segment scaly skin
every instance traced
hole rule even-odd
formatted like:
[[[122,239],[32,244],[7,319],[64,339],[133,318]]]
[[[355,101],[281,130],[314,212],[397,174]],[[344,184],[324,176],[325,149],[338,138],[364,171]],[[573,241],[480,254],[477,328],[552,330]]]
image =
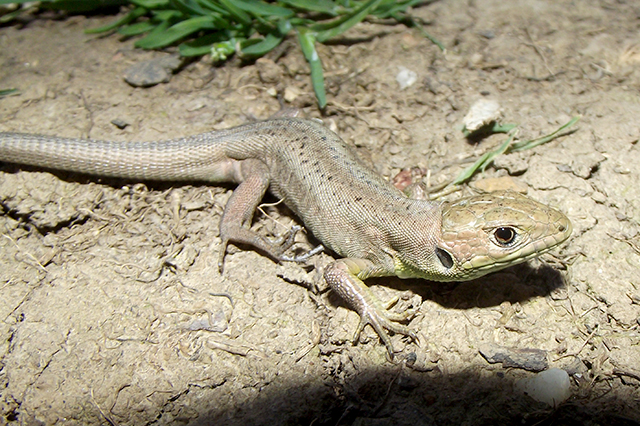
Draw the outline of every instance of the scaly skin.
[[[470,197],[453,203],[440,203],[408,198],[362,162],[349,146],[335,134],[316,121],[293,118],[280,118],[240,126],[235,128],[166,141],[140,142],[117,142],[85,140],[13,133],[0,133],[0,160],[10,162],[97,175],[142,180],[233,182],[239,184],[225,207],[220,226],[222,244],[220,267],[229,242],[250,244],[278,260],[289,260],[284,254],[293,242],[293,231],[278,245],[249,229],[256,208],[267,189],[282,199],[302,220],[304,224],[325,246],[341,257],[326,267],[324,276],[327,282],[361,317],[354,341],[368,323],[376,330],[392,358],[394,351],[387,330],[414,337],[414,333],[399,322],[410,318],[415,312],[393,313],[387,310],[393,303],[382,304],[362,281],[370,276],[393,276],[441,281],[458,281],[469,280],[538,256],[566,240],[571,232],[571,223],[561,212],[514,192],[501,192]]]

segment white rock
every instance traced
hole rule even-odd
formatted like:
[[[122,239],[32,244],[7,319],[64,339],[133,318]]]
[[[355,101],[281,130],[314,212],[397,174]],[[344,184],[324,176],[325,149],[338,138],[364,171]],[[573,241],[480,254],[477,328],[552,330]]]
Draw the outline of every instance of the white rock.
[[[400,65],[398,74],[396,75],[396,79],[399,85],[401,90],[403,90],[408,87],[414,84],[417,80],[417,73]]]
[[[518,388],[535,400],[546,403],[551,406],[557,406],[569,398],[571,394],[570,389],[570,381],[569,376],[564,370],[557,368],[552,368],[537,374],[531,378],[523,379],[518,382]]]
[[[297,87],[293,86],[289,86],[285,88],[283,97],[286,102],[290,103],[294,102],[297,97],[300,96],[301,92]]]
[[[465,117],[464,117],[463,122],[465,129],[471,133],[490,123],[499,119],[502,112],[500,104],[497,101],[489,99],[480,99],[474,103]]]

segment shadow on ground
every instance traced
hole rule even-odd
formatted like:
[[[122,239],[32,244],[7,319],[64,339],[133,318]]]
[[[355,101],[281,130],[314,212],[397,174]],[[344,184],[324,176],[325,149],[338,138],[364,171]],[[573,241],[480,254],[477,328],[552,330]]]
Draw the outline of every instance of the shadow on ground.
[[[473,374],[449,375],[417,372],[398,366],[387,366],[362,371],[343,384],[306,385],[303,377],[298,384],[278,389],[264,388],[251,403],[239,406],[233,411],[215,408],[216,402],[211,400],[211,409],[195,419],[186,419],[188,424],[203,425],[277,424],[283,425],[531,425],[640,425],[640,413],[630,411],[633,401],[609,395],[595,399],[591,397],[575,397],[555,408],[536,402],[516,390],[514,381],[498,372],[492,377],[479,377]]]

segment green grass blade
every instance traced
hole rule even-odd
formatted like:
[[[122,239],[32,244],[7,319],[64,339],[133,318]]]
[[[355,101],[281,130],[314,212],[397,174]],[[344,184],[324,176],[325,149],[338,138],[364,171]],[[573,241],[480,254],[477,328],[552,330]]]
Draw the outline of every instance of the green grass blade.
[[[230,39],[229,31],[221,31],[215,33],[209,34],[187,42],[183,43],[179,45],[179,51],[182,56],[199,56],[207,54],[211,52],[212,45]]]
[[[293,25],[292,21],[287,19],[288,20],[279,20],[277,24],[277,31],[278,31],[280,35],[285,36],[292,30],[293,26]]]
[[[312,84],[318,103],[319,109],[324,109],[326,106],[326,93],[323,74],[322,64],[315,48],[315,34],[306,28],[297,28],[298,37],[304,56],[310,66]]]
[[[482,156],[471,166],[462,172],[452,183],[452,185],[458,185],[470,179],[478,170],[483,171],[491,164],[496,157],[505,153],[516,152],[527,150],[548,142],[562,135],[564,131],[575,124],[581,117],[573,117],[570,121],[563,125],[552,133],[536,139],[512,143],[517,132],[512,133],[507,140],[496,149],[486,153]],[[501,127],[494,127],[494,129],[503,130],[511,126],[515,127],[515,125],[504,125]]]
[[[371,0],[363,5],[351,13],[331,22],[326,24],[324,23],[312,25],[308,28],[312,31],[317,31],[316,41],[323,42],[339,35],[343,33],[355,25],[363,20],[366,16],[370,14],[371,10],[375,9],[382,0]]]
[[[239,53],[242,58],[257,58],[263,56],[281,43],[284,37],[269,33],[264,39],[251,39],[247,40],[243,43],[240,43],[240,49]],[[252,42],[249,44],[246,42]],[[258,40],[257,42],[253,40]]]
[[[165,8],[169,6],[169,0],[131,0],[131,3],[140,7],[143,7],[148,9],[152,9]]]
[[[134,46],[145,49],[149,49],[153,47],[146,47],[155,45],[154,39],[157,39],[158,37],[162,37],[163,33],[170,27],[172,23],[171,20],[164,20],[157,25],[156,25],[152,31],[145,37],[135,42]]]
[[[251,18],[248,14],[238,7],[237,7],[233,1],[229,0],[218,0],[229,12],[236,21],[237,22],[247,26],[251,25]]]
[[[222,16],[229,17],[230,15],[228,11],[221,6],[209,0],[198,0],[201,5],[209,10],[219,14]]]
[[[447,51],[446,50],[445,46],[438,40],[427,32],[422,25],[411,16],[405,14],[395,13],[391,15],[395,20],[406,25],[411,28],[417,28],[423,36],[429,40],[439,48],[443,52]]]
[[[93,34],[105,32],[110,31],[127,24],[146,14],[148,11],[148,9],[141,7],[137,7],[132,10],[126,15],[110,24],[100,27],[85,30],[85,34]]]
[[[117,30],[118,34],[128,37],[136,36],[145,33],[152,31],[158,24],[151,21],[144,21],[122,27]]]
[[[240,0],[235,0],[234,3],[238,8],[256,17],[281,18],[289,18],[295,14],[292,10],[279,6],[261,1],[253,0],[254,1]]]
[[[0,98],[3,97],[10,96],[8,95],[14,94],[18,92],[18,89],[13,88],[11,89],[4,89],[0,90]]]
[[[411,0],[405,1],[387,0],[383,0],[383,2],[371,13],[375,16],[381,19],[383,19],[391,17],[395,14],[405,12],[407,8],[408,8],[423,2],[425,0]]]
[[[573,117],[571,120],[563,125],[555,131],[545,136],[536,139],[525,141],[520,141],[513,144],[510,148],[509,152],[517,152],[527,150],[548,142],[552,140],[561,135],[561,133],[579,121],[580,117]]]
[[[180,11],[187,17],[191,17],[207,15],[207,11],[202,8],[196,1],[192,0],[170,0],[170,5],[176,9]]]
[[[168,9],[164,10],[157,10],[152,11],[153,15],[152,19],[156,22],[169,21],[177,22],[183,15],[179,11]]]
[[[458,185],[463,183],[470,179],[478,170],[483,171],[487,168],[496,157],[506,152],[508,148],[515,136],[515,132],[511,135],[496,149],[488,152],[484,154],[471,166],[463,171],[458,176],[452,183],[452,185]]]
[[[146,37],[136,42],[136,46],[145,49],[152,49],[164,47],[174,43],[179,40],[189,35],[201,30],[213,30],[218,29],[215,25],[214,17],[210,16],[201,16],[189,19],[179,22],[174,25],[165,28],[166,23],[171,21],[165,21],[160,25]]]
[[[462,129],[462,132],[465,137],[479,136],[485,135],[489,135],[497,133],[508,133],[512,130],[518,126],[515,124],[503,124],[496,122],[492,122],[483,126],[473,131],[469,131],[465,125]]]
[[[316,12],[326,14],[332,16],[337,16],[339,8],[333,1],[327,0],[280,0],[279,4],[280,3],[285,4],[294,8],[300,10],[311,12]]]
[[[18,9],[11,12],[7,13],[1,16],[0,17],[0,24],[3,23],[9,22],[16,18],[18,16],[23,13],[23,9]]]

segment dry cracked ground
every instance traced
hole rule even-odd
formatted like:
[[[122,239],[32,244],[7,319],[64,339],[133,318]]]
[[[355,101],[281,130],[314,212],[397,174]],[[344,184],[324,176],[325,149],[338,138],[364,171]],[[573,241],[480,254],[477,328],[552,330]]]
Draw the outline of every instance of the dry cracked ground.
[[[575,229],[569,241],[543,258],[468,283],[440,284],[418,280],[376,279],[368,282],[380,298],[401,297],[398,309],[413,305],[420,309],[409,325],[418,334],[418,343],[393,335],[398,357],[390,364],[376,335],[366,328],[361,344],[351,345],[359,317],[328,290],[319,272],[332,258],[330,254],[317,255],[305,264],[277,264],[257,252],[231,247],[223,275],[218,270],[218,220],[233,187],[110,180],[5,164],[0,171],[0,424],[206,425],[277,424],[338,425],[638,424],[640,417],[640,235],[640,144],[640,3],[631,0],[555,1],[439,1],[414,9],[414,14],[429,22],[426,30],[448,48],[444,53],[414,29],[381,23],[364,23],[321,50],[330,102],[323,119],[389,179],[408,167],[422,171],[421,180],[429,190],[453,178],[472,161],[504,140],[503,134],[468,142],[459,131],[466,112],[479,99],[493,99],[502,107],[502,122],[519,124],[519,138],[528,140],[553,131],[576,115],[581,118],[574,132],[528,151],[503,156],[450,199],[497,184],[515,187],[569,215]],[[132,88],[122,78],[131,65],[171,54],[135,50],[131,40],[84,35],[83,30],[112,21],[114,16],[62,16],[45,14],[0,27],[0,89],[18,88],[18,94],[0,99],[0,130],[131,141],[178,137],[267,118],[281,108],[276,93],[285,96],[285,106],[301,108],[307,116],[318,117],[304,60],[293,39],[276,54],[256,63],[231,62],[213,67],[207,57],[184,65],[168,82],[148,88]],[[554,407],[531,399],[518,384],[536,373],[504,363],[489,363],[479,350],[489,345],[543,355],[542,362],[570,374],[570,398]],[[297,219],[269,197],[253,226],[267,235],[279,235]],[[403,69],[415,72],[416,82],[402,90],[396,78]],[[314,239],[301,237],[300,249],[309,248]]]

